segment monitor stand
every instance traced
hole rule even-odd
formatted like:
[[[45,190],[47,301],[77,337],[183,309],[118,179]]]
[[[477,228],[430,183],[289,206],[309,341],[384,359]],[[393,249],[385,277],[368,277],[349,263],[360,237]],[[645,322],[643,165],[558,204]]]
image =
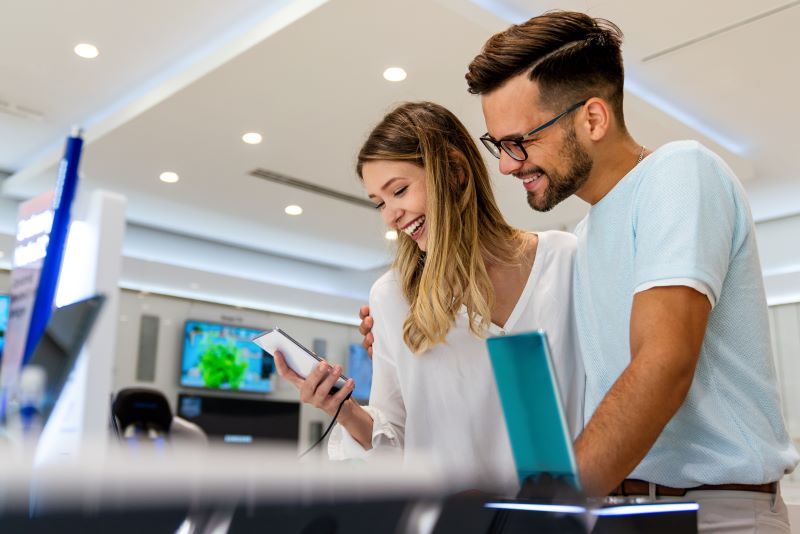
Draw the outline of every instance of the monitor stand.
[[[517,498],[522,499],[531,500],[543,503],[581,504],[585,503],[585,496],[576,488],[572,477],[563,475],[552,475],[545,473],[538,474],[529,476],[523,480],[520,491],[517,493]]]

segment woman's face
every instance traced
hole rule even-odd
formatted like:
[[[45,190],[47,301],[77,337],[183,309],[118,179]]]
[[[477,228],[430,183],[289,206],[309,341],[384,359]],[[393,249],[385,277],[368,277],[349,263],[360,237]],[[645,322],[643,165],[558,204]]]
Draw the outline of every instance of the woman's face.
[[[380,211],[385,223],[391,228],[404,233],[414,240],[422,251],[426,251],[427,226],[426,221],[427,198],[425,180],[425,170],[416,164],[400,161],[379,160],[366,162],[362,168],[363,182],[369,197]]]

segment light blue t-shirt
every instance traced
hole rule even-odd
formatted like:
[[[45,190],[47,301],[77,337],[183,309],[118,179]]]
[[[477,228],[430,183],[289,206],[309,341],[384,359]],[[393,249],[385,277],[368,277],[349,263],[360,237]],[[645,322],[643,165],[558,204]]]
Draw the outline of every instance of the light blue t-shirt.
[[[683,404],[630,477],[675,487],[730,483],[759,484],[778,480],[797,465],[798,454],[788,436],[781,412],[769,335],[766,301],[751,215],[741,184],[720,158],[695,141],[682,141],[665,144],[631,170],[606,196],[596,203],[575,230],[578,238],[574,285],[578,335],[586,371],[585,421],[589,421],[597,406],[630,362],[630,327],[631,305],[636,288],[658,280],[681,279],[699,282],[710,290],[711,311],[693,383]],[[636,411],[635,401],[627,408]]]

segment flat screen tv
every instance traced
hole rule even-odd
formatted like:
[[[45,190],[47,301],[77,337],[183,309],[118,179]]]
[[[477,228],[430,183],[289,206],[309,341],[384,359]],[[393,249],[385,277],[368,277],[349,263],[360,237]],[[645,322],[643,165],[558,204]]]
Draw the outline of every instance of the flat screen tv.
[[[0,295],[0,358],[2,358],[3,351],[8,320],[9,314],[10,299],[9,295]]]
[[[296,402],[270,401],[244,398],[188,394],[179,393],[176,413],[181,417],[199,425],[213,442],[222,442],[236,445],[257,444],[279,441],[297,444],[300,421],[300,404]]]
[[[372,378],[372,361],[368,354],[367,350],[359,344],[350,344],[347,371],[347,376],[353,379],[355,383],[355,388],[352,394],[354,398],[360,401],[368,401],[370,394]]]
[[[264,393],[272,391],[270,377],[275,367],[270,355],[251,342],[252,338],[262,330],[238,326],[190,320],[185,324],[180,385],[187,387],[214,390]]]

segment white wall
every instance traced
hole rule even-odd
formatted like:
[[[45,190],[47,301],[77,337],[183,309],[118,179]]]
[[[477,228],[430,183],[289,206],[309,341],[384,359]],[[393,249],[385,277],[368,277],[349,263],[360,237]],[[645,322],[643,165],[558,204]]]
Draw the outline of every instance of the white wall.
[[[800,215],[793,215],[755,223],[768,303],[772,305],[800,302]],[[800,205],[800,197],[795,200]]]
[[[115,392],[124,387],[138,386],[156,388],[166,395],[174,412],[178,394],[183,391],[196,393],[198,391],[179,387],[180,357],[182,348],[184,323],[188,318],[267,329],[278,325],[300,342],[312,348],[314,338],[326,339],[327,343],[327,357],[329,361],[343,365],[347,374],[346,364],[349,343],[360,343],[362,338],[354,326],[265,312],[161,295],[141,293],[122,289],[120,295],[119,309],[120,313],[114,362],[112,387]],[[151,382],[136,382],[136,376],[140,319],[142,314],[158,316],[160,320],[157,349],[155,380]],[[299,401],[295,387],[274,375],[273,392],[265,395],[242,393],[236,395],[243,398],[289,401]],[[300,447],[309,445],[309,425],[313,422],[322,422],[326,427],[330,419],[325,413],[305,405],[301,408]],[[8,293],[10,286],[10,272],[0,269],[0,293]],[[352,313],[357,316],[357,308]]]
[[[335,323],[265,312],[161,295],[122,290],[120,298],[120,318],[113,376],[113,386],[115,391],[125,387],[137,386],[157,388],[166,395],[174,412],[179,392],[198,393],[197,389],[188,389],[179,387],[180,365],[184,324],[187,318],[264,329],[279,326],[302,344],[312,348],[314,337],[327,340],[327,357],[329,361],[346,366],[349,343],[360,343],[361,339],[356,327]],[[160,320],[156,356],[155,378],[153,382],[137,382],[136,377],[140,323],[142,314],[158,316]],[[298,401],[297,388],[274,375],[273,392],[266,394],[236,393],[236,397],[244,398]],[[300,447],[308,444],[310,423],[318,421],[327,426],[330,419],[325,413],[305,405],[301,408]],[[352,314],[357,315],[358,310],[354,309]]]
[[[773,352],[781,392],[783,413],[791,436],[795,442],[796,446],[800,449],[800,303],[770,306],[769,314]],[[800,481],[800,470],[796,470],[790,478],[795,481]]]

